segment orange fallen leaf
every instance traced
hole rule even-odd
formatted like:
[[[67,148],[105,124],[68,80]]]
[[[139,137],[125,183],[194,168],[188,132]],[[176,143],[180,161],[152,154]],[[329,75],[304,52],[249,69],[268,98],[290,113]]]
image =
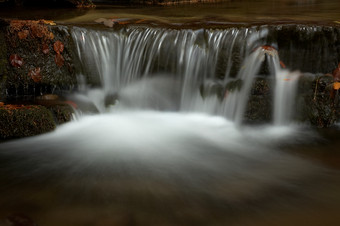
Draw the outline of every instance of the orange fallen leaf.
[[[47,44],[43,44],[42,48],[42,52],[45,54],[48,54],[49,52],[49,46]]]
[[[21,67],[23,64],[23,59],[19,56],[17,54],[14,54],[10,55],[10,62],[12,66],[17,67]]]
[[[260,47],[265,50],[272,51],[277,50],[273,47],[271,46],[267,46],[265,45]]]
[[[18,36],[20,40],[25,39],[26,39],[29,34],[29,30],[23,30],[19,32],[18,31]]]
[[[285,77],[284,81],[290,81],[292,79],[286,78]]]
[[[54,35],[51,31],[48,36],[49,39],[52,40],[54,39]]]
[[[55,42],[53,46],[54,47],[54,51],[58,54],[62,53],[64,49],[64,44],[60,41],[59,40]]]
[[[280,64],[282,68],[286,68],[286,65],[281,61],[280,60]]]
[[[333,89],[335,90],[339,90],[340,88],[340,82],[334,82],[333,85]]]
[[[28,74],[32,79],[33,81],[37,83],[38,82],[40,82],[42,78],[42,75],[40,73],[40,67],[33,69],[30,70]]]
[[[53,21],[49,20],[44,20],[44,19],[40,21],[43,23],[49,25],[55,25],[57,24]]]
[[[267,54],[273,56],[279,55],[278,54],[277,49],[271,46],[263,45],[265,46],[258,47],[260,48]]]
[[[68,100],[63,102],[69,105],[75,109],[79,108],[78,107],[78,106],[75,102]]]
[[[59,53],[57,53],[55,57],[55,64],[56,62],[57,66],[62,67],[64,64],[64,60],[63,56]]]

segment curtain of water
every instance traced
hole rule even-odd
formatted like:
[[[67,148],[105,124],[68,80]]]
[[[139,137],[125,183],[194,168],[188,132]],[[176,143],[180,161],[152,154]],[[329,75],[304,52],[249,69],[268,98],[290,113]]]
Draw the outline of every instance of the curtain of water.
[[[232,76],[230,72],[233,64],[240,64],[249,50],[246,46],[250,46],[248,39],[251,35],[258,34],[254,28],[233,28],[222,30],[176,30],[156,28],[144,28],[124,29],[117,31],[98,31],[75,27],[72,31],[72,35],[75,41],[79,58],[84,71],[93,77],[99,77],[103,93],[115,93],[130,84],[142,78],[158,73],[165,73],[169,74],[182,82],[182,89],[180,101],[180,109],[184,111],[200,111],[214,113],[223,113],[217,103],[217,99],[213,100],[208,98],[203,100],[199,91],[200,85],[208,81],[215,83],[225,83]]]
[[[75,27],[72,31],[72,36],[75,41],[79,58],[83,68],[89,78],[99,78],[101,87],[97,92],[94,104],[100,109],[105,110],[105,106],[98,104],[103,99],[109,94],[120,93],[135,99],[149,90],[161,87],[160,82],[153,81],[153,88],[144,81],[142,90],[136,86],[125,91],[125,89],[138,81],[161,74],[176,80],[181,86],[177,100],[180,111],[191,112],[202,112],[224,116],[238,123],[242,122],[243,115],[254,79],[265,59],[265,55],[269,56],[269,62],[275,70],[273,74],[277,75],[276,82],[274,118],[275,124],[283,124],[288,122],[291,115],[293,105],[291,100],[294,96],[295,79],[296,75],[291,74],[289,79],[280,77],[290,73],[281,69],[279,62],[278,55],[270,57],[270,53],[264,49],[259,48],[254,51],[255,47],[263,44],[268,32],[264,26],[260,29],[250,28],[232,28],[221,30],[212,30],[202,29],[196,30],[184,29],[178,30],[158,28],[127,28],[111,31],[99,31]],[[208,90],[218,86],[224,93],[222,99],[216,95],[202,95],[201,86],[207,86]],[[158,88],[159,93],[150,93],[144,98],[140,98],[139,102],[150,101],[150,95],[153,102],[165,102],[166,97],[156,101],[152,96],[162,96],[167,87],[163,89]],[[242,85],[240,89],[231,92],[223,90],[228,82],[239,80]],[[238,72],[234,73],[237,67]]]
[[[274,68],[275,78],[274,106],[274,110],[273,119],[274,125],[280,126],[290,124],[293,116],[293,113],[298,82],[300,76],[300,72],[296,71],[292,72],[288,70],[281,68],[279,59],[278,54],[274,54],[271,58],[272,64]]]

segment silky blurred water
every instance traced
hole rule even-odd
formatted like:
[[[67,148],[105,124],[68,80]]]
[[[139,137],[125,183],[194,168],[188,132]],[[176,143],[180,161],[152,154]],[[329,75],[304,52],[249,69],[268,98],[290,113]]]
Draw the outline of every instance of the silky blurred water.
[[[11,225],[6,218],[11,215],[22,214],[31,218],[39,225],[96,225],[100,226],[113,225],[125,226],[142,225],[205,225],[316,225],[340,225],[339,211],[340,207],[340,177],[339,128],[317,130],[301,124],[287,123],[286,116],[274,126],[269,124],[253,126],[242,125],[207,110],[219,100],[207,98],[205,111],[180,111],[177,79],[161,79],[141,80],[119,88],[117,93],[118,101],[110,101],[107,107],[104,100],[111,87],[92,89],[86,87],[73,98],[81,102],[93,102],[102,114],[86,113],[74,121],[59,127],[53,132],[39,136],[0,143],[0,225]],[[154,21],[181,25],[185,22],[216,23],[299,21],[337,23],[340,2],[330,1],[234,1],[217,4],[191,6],[187,5],[172,7],[134,7],[118,6],[85,11],[72,10],[10,9],[0,9],[0,16],[9,18],[50,19],[68,23],[87,23],[101,17],[120,17],[149,19]],[[187,38],[200,36],[198,30],[181,32]],[[125,67],[130,76],[133,68]],[[203,44],[193,39],[195,45]],[[203,52],[198,47],[194,53]]]

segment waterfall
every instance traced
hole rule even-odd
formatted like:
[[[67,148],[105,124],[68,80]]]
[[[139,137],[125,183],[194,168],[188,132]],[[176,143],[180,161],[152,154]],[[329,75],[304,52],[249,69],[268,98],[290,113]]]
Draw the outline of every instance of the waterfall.
[[[272,57],[268,50],[256,47],[266,44],[267,28],[232,28],[220,30],[206,29],[193,30],[187,29],[178,30],[161,28],[124,28],[119,30],[101,31],[75,27],[72,31],[72,36],[75,42],[78,56],[82,65],[82,70],[86,78],[94,83],[98,79],[99,89],[87,90],[86,95],[93,103],[99,111],[103,112],[107,110],[105,105],[108,96],[118,97],[130,106],[148,108],[156,103],[161,103],[155,109],[160,110],[173,110],[185,112],[201,112],[223,116],[239,124],[242,122],[248,99],[254,80],[268,55],[271,60],[267,61],[275,69],[272,76],[276,75],[275,107],[274,124],[283,124],[289,121],[292,110],[291,100],[294,96],[294,83],[280,77],[291,72],[280,69],[278,55]],[[239,83],[238,88],[233,91],[226,89],[226,85],[231,82]],[[155,77],[168,77],[163,81]],[[170,102],[168,97],[175,103],[163,104],[166,102]],[[176,83],[180,88],[173,88]],[[292,78],[288,80],[298,80]]]
[[[119,225],[229,225],[235,223],[233,216],[239,219],[257,212],[266,217],[269,210],[275,209],[280,213],[286,209],[296,209],[310,202],[311,196],[319,206],[324,197],[324,188],[333,182],[329,170],[289,153],[286,147],[307,144],[296,148],[310,148],[315,137],[311,131],[303,131],[289,123],[292,113],[294,94],[298,73],[281,69],[277,51],[267,43],[267,28],[233,28],[222,30],[178,30],[159,28],[128,28],[102,31],[73,27],[72,34],[79,59],[79,91],[73,95],[80,109],[90,109],[76,120],[57,127],[55,131],[37,136],[4,142],[0,146],[0,177],[3,181],[0,202],[4,212],[15,212],[19,209],[36,216],[42,215],[50,222],[58,222],[61,215],[70,216],[71,220],[62,225]],[[274,95],[274,125],[246,126],[239,127],[247,113],[250,96],[254,94],[254,85],[258,76],[276,82],[275,89],[268,91],[270,98]],[[329,203],[334,205],[334,192],[330,189]],[[118,221],[106,221],[105,216],[117,216]],[[270,67],[269,74],[263,72],[266,65]]]
[[[297,71],[291,72],[287,70],[280,69],[277,63],[275,63],[276,71],[275,83],[274,104],[274,125],[286,125],[292,122],[293,113],[297,89],[298,79],[301,74]]]

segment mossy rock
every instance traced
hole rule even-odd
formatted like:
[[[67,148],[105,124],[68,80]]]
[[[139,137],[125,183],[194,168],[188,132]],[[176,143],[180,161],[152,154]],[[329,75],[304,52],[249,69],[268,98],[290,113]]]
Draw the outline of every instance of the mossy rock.
[[[77,82],[73,61],[73,53],[74,49],[73,42],[67,27],[56,25],[52,21],[41,20],[37,21],[31,20],[11,20],[5,28],[5,43],[7,47],[6,59],[7,71],[6,81],[4,86],[7,90],[7,96],[35,96],[39,94],[45,94],[44,89],[48,94],[53,90],[70,90]],[[14,60],[19,58],[19,62]]]
[[[333,83],[334,81],[332,75],[305,75],[300,79],[298,89],[298,101],[297,105],[298,115],[298,120],[301,121],[308,122],[312,125],[320,128],[332,126],[337,120],[338,116],[337,110],[338,100],[333,89]]]
[[[0,139],[5,139],[18,138],[32,136],[48,132],[54,130],[56,126],[52,115],[50,111],[46,108],[42,106],[36,105],[4,105],[0,106]]]
[[[7,74],[7,68],[8,64],[7,57],[7,49],[5,39],[4,30],[2,25],[2,21],[0,21],[0,99],[3,95],[4,97],[4,89],[3,89]]]
[[[52,105],[47,107],[47,109],[51,111],[52,114],[57,125],[60,125],[71,121],[72,120],[74,111],[73,110],[68,104],[59,104],[57,105]]]

